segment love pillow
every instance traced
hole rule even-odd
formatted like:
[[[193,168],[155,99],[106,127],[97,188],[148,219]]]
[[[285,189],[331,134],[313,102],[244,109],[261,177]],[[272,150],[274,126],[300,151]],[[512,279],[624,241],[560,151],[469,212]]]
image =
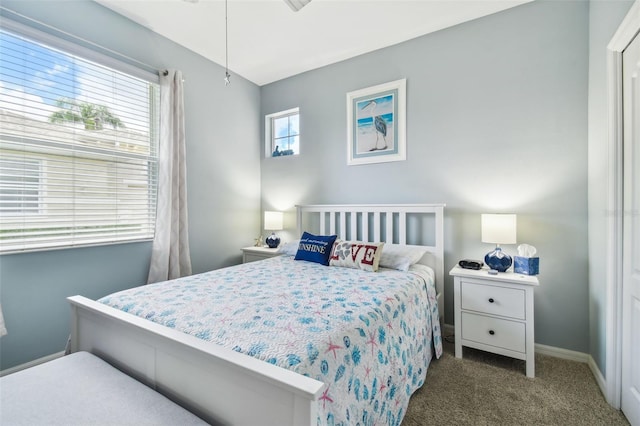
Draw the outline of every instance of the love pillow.
[[[357,241],[347,241],[339,240],[335,242],[329,261],[329,266],[335,266],[352,268],[375,272],[378,270],[380,259],[384,243],[373,243]]]

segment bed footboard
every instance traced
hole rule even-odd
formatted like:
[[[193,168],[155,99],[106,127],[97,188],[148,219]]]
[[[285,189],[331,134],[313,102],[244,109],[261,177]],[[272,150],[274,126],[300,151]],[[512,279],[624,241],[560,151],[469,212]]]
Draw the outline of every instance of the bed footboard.
[[[253,425],[315,425],[317,421],[317,405],[324,383],[315,380],[143,319],[80,296],[68,297],[72,310],[70,351],[75,352],[84,350],[96,355],[175,401],[212,424]]]

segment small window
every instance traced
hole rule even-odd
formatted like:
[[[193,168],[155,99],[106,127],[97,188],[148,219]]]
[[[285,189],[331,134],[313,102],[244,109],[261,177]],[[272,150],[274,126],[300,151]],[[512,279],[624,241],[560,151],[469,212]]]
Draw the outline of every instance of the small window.
[[[299,154],[300,150],[299,113],[299,108],[295,108],[289,110],[267,115],[266,114],[265,121],[266,157],[275,157],[293,155]]]

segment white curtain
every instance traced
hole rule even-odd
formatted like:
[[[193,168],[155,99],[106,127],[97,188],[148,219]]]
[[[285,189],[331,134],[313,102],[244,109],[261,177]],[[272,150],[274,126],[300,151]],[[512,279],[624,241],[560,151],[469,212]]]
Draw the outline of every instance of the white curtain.
[[[150,268],[147,282],[152,283],[182,277],[192,273],[189,249],[187,214],[186,167],[183,89],[183,80],[181,71],[168,70],[160,74],[160,129],[158,179],[158,194],[156,228],[152,251]]]

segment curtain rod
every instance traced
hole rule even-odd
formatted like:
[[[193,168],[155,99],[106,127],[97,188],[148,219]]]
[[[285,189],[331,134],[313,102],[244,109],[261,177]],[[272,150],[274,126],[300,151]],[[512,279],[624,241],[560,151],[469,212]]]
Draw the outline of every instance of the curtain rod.
[[[8,12],[11,15],[18,17],[23,21],[27,21],[40,26],[64,35],[73,39],[92,46],[107,52],[127,61],[132,62],[143,67],[148,71],[155,73],[159,73],[160,72],[158,68],[136,59],[106,47],[94,42],[64,31],[58,28],[21,14],[4,6],[0,6],[0,10]],[[165,69],[161,72],[167,71]]]

